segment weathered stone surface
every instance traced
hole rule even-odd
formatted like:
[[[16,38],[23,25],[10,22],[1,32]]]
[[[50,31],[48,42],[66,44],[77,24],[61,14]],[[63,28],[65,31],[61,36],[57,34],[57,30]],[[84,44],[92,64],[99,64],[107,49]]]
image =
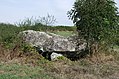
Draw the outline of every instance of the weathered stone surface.
[[[75,51],[76,46],[75,43],[74,43],[70,41],[68,41],[70,40],[62,36],[51,33],[42,32],[30,30],[25,30],[27,31],[20,32],[20,36],[21,34],[25,42],[29,43],[31,46],[35,46],[38,47],[46,49],[44,50],[47,51]]]
[[[40,54],[47,59],[52,60],[62,55],[72,60],[79,59],[80,55],[79,56],[80,52],[84,52],[86,48],[86,44],[85,40],[83,40],[79,39],[77,35],[73,35],[69,37],[66,38],[62,36],[47,32],[43,32],[30,30],[25,30],[27,31],[20,32],[20,34],[19,34],[23,39],[26,42],[32,46],[36,48],[36,49],[39,53]],[[77,43],[79,44],[77,47]],[[55,52],[54,54],[52,53]]]
[[[75,45],[75,51],[85,50],[87,44],[85,40],[83,39],[78,39],[80,38],[76,35],[71,35],[73,36],[69,36],[67,39],[72,43]]]
[[[63,56],[62,54],[58,54],[54,52],[51,54],[51,60],[57,60],[57,58]]]

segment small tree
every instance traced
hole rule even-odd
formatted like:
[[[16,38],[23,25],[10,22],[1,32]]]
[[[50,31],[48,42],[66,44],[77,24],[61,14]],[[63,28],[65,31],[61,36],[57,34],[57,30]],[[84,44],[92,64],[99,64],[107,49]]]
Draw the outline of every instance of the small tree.
[[[119,24],[118,17],[118,13],[116,5],[115,7],[115,2],[112,0],[76,0],[76,2],[74,4],[73,10],[72,8],[71,11],[68,12],[68,15],[73,22],[77,27],[77,30],[79,34],[79,37],[81,37],[86,40],[87,44],[87,48],[92,55],[91,47],[94,43],[98,43],[98,44],[103,41],[103,43],[109,41],[108,43],[112,41],[114,39],[111,39],[116,37],[116,35],[118,27],[118,22]]]
[[[31,18],[27,18],[22,21],[21,21],[17,23],[14,24],[17,26],[29,26],[40,25],[44,25],[48,26],[53,25],[56,21],[55,17],[52,15],[47,14],[47,16],[43,17],[38,16],[40,17],[34,17],[32,16]]]
[[[47,14],[47,16],[45,17],[40,17],[40,21],[39,19],[40,23],[41,23],[47,26],[49,25],[53,25],[56,21],[55,17],[52,15]]]

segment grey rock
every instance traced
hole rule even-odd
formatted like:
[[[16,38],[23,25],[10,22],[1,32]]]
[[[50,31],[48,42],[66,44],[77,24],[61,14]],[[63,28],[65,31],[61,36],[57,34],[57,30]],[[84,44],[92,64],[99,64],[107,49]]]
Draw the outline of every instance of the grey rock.
[[[27,31],[20,32],[20,34],[23,38],[24,41],[28,43],[32,46],[41,47],[39,48],[44,48],[46,52],[47,51],[75,51],[76,45],[72,42],[70,41],[66,38],[62,36],[47,32],[46,34],[46,32],[42,32],[30,30],[25,30]]]
[[[67,38],[62,36],[47,32],[43,32],[30,30],[25,30],[27,31],[23,31],[18,34],[23,38],[24,42],[25,42],[36,48],[36,49],[39,53],[40,54],[46,58],[47,58],[47,55],[49,60],[49,56],[51,60],[57,59],[57,57],[62,56],[62,55],[68,58],[73,59],[79,58],[80,54],[79,56],[80,52],[85,51],[86,47],[87,44],[86,44],[85,40],[81,39],[79,39],[77,35],[73,35],[68,37]]]
[[[75,45],[75,51],[78,51],[85,50],[87,45],[86,40],[79,38],[77,34],[76,36],[75,34],[66,38],[68,39],[68,40]]]
[[[62,56],[64,55],[53,52],[51,55],[51,60],[54,61],[52,60],[57,60],[57,58]]]

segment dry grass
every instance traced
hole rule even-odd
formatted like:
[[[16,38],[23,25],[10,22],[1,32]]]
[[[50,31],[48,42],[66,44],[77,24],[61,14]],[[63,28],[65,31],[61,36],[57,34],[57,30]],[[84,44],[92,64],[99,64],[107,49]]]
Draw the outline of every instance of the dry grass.
[[[81,59],[77,61],[70,61],[70,60],[66,58],[67,59],[61,59],[57,61],[49,61],[45,59],[37,53],[28,55],[23,54],[23,52],[19,50],[19,46],[14,48],[10,50],[6,50],[1,44],[0,47],[0,68],[1,66],[0,73],[0,78],[3,79],[7,79],[11,78],[18,79],[22,78],[23,79],[30,79],[28,78],[35,79],[119,79],[119,66],[118,53],[109,54],[101,53],[96,54],[91,57],[86,57],[88,58]]]

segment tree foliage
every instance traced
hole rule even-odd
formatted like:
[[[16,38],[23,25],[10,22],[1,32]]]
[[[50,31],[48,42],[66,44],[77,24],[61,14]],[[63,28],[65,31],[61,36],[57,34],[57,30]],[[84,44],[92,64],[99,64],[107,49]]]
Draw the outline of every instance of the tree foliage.
[[[113,39],[111,38],[115,38],[117,34],[116,34],[118,31],[118,23],[119,25],[118,17],[118,13],[116,5],[115,7],[116,2],[115,4],[114,0],[76,0],[76,2],[74,4],[73,9],[70,9],[72,10],[68,12],[68,15],[73,22],[77,27],[77,31],[78,31],[80,37],[84,38],[87,42],[87,46],[90,50],[91,45],[95,42],[99,43],[101,40],[101,42],[104,41],[102,42],[106,41],[105,42],[109,41],[108,43],[112,41]]]

